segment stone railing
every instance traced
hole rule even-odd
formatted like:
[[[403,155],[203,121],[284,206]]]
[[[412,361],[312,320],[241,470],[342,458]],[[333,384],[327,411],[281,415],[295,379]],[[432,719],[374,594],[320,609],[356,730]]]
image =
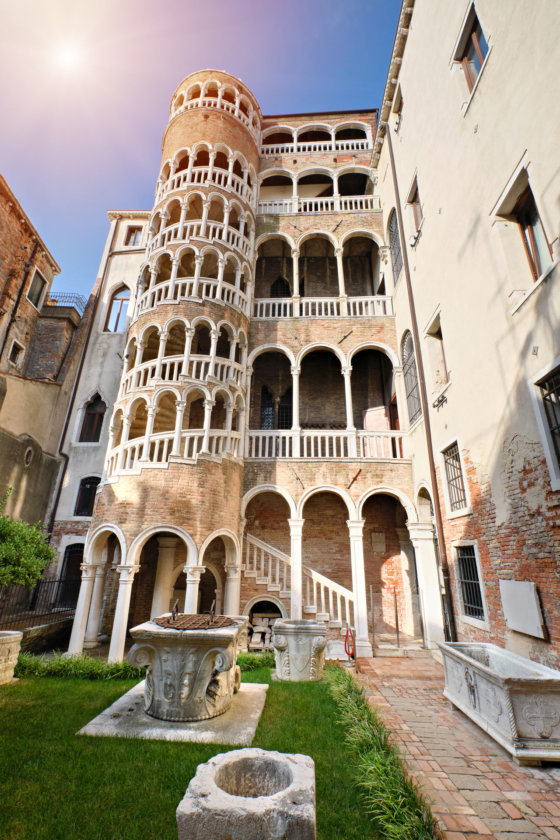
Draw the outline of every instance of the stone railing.
[[[168,226],[151,238],[146,251],[147,257],[156,250],[165,248],[172,244],[189,241],[193,239],[203,239],[211,242],[220,241],[241,252],[245,258],[251,259],[252,250],[251,243],[248,238],[232,227],[223,225],[223,222],[209,221],[203,226],[201,220],[178,223]]]
[[[119,399],[133,391],[153,387],[154,382],[178,382],[182,379],[191,379],[206,382],[209,373],[211,361],[210,357],[206,355],[192,354],[188,358],[184,355],[166,356],[160,360],[156,359],[141,363],[130,370],[122,379]],[[237,362],[217,356],[214,362],[212,373],[213,378],[225,384],[232,384],[241,388],[243,372],[242,366]]]
[[[387,459],[401,459],[405,457],[403,443],[405,436],[401,431],[326,430],[249,430],[246,459],[271,459],[294,458],[321,460],[364,459],[370,460]]]
[[[246,576],[255,578],[257,584],[266,584],[269,591],[279,593],[281,597],[288,597],[291,587],[291,558],[287,555],[262,541],[250,535],[246,535],[244,550],[244,572]]]
[[[149,288],[140,296],[138,306],[138,313],[154,308],[160,304],[174,303],[192,299],[217,301],[233,307],[248,315],[248,302],[246,294],[230,284],[211,278],[205,278],[201,277],[196,285],[194,278],[177,278],[173,281],[169,280]]]
[[[298,142],[278,144],[261,144],[260,154],[264,156],[275,156],[289,154],[322,152],[349,151],[366,151],[373,148],[368,139],[364,138],[357,138],[346,140],[329,140],[305,142]]]
[[[261,298],[254,301],[253,316],[260,319],[273,319],[297,317],[313,318],[366,317],[371,317],[393,315],[393,308],[392,297],[377,295],[373,296],[334,298],[307,298],[303,297],[270,299]]]
[[[155,198],[156,204],[163,200],[166,196],[173,192],[195,186],[216,187],[235,193],[241,199],[253,205],[255,197],[254,189],[245,183],[243,179],[234,173],[220,168],[214,167],[210,177],[210,167],[193,167],[189,175],[188,169],[176,173],[158,187]]]
[[[149,451],[146,458],[143,458],[144,438],[138,438],[116,447],[110,452],[107,462],[107,478],[123,473],[138,472],[144,468],[155,468],[167,465],[174,449],[175,431],[161,432],[150,435]],[[178,450],[175,457],[194,463],[200,455],[208,455],[220,457],[226,454],[239,458],[241,446],[241,437],[239,432],[228,432],[224,430],[210,430],[208,434],[202,429],[180,431]],[[207,436],[207,445],[203,445]]]
[[[305,213],[316,214],[336,212],[352,212],[380,210],[380,197],[376,195],[360,195],[358,196],[344,196],[314,197],[306,198],[296,197],[281,199],[259,200],[257,207],[258,214],[292,214]]]
[[[260,142],[260,128],[255,127],[252,123],[250,117],[248,116],[235,104],[225,100],[220,100],[215,97],[202,97],[189,100],[176,110],[171,118],[184,111],[199,108],[207,108],[215,110],[221,110],[233,116],[237,119],[247,128],[258,143]]]

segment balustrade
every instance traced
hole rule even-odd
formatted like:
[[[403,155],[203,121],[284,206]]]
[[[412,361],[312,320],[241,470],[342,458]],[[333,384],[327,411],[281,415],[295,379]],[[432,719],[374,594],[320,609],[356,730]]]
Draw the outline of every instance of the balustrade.
[[[251,244],[248,238],[234,228],[226,227],[223,222],[209,221],[203,226],[201,220],[173,224],[165,228],[151,238],[147,248],[147,256],[151,255],[155,250],[166,248],[171,244],[190,241],[192,239],[201,239],[211,241],[221,241],[237,249],[247,258],[251,258]]]
[[[157,359],[140,364],[129,371],[122,380],[120,397],[122,398],[133,391],[152,387],[156,379]],[[217,356],[215,360],[213,378],[225,384],[231,384],[240,387],[242,379],[243,367],[237,362]],[[163,357],[160,374],[156,381],[175,382],[180,381],[183,371],[184,355]],[[206,382],[210,363],[210,356],[194,354],[190,356],[185,378]]]
[[[249,430],[248,435],[248,445],[246,457],[250,459],[268,459],[297,457],[306,459],[329,460],[354,459],[400,459],[404,457],[403,440],[405,436],[400,431],[306,430]]]
[[[156,204],[163,200],[166,196],[173,192],[195,186],[217,187],[234,193],[241,199],[252,205],[255,197],[253,188],[246,184],[241,177],[234,173],[229,174],[227,170],[215,167],[210,174],[210,167],[196,167],[192,169],[190,173],[186,170],[177,173],[160,185],[156,193]]]
[[[355,317],[374,317],[392,315],[393,311],[392,298],[388,296],[377,296],[338,298],[300,298],[258,299],[254,301],[253,314],[255,318],[264,319],[272,319],[296,317],[317,318],[323,318],[340,317],[344,314],[343,310],[346,306],[348,316]]]
[[[199,107],[225,111],[233,116],[249,129],[254,138],[258,141],[259,139],[260,130],[253,125],[250,118],[241,111],[237,105],[226,100],[219,100],[214,97],[200,97],[202,98],[193,99],[186,102],[174,112],[173,117],[186,110],[192,110]]]
[[[144,438],[138,438],[114,449],[109,455],[107,462],[107,474],[109,478],[119,473],[138,471],[142,468],[156,468],[166,465],[172,452],[174,439],[174,431],[159,433],[153,433],[150,437],[150,444],[147,458],[143,461],[142,456],[144,444]],[[180,441],[179,458],[191,461],[195,461],[202,454],[207,454],[221,458],[226,453],[235,457],[239,457],[241,446],[241,436],[239,432],[228,432],[224,430],[210,430],[208,436],[208,449],[203,452],[203,446],[205,435],[204,430],[200,429],[181,430]],[[124,455],[121,468],[118,467],[119,455],[123,451]]]
[[[288,154],[343,151],[365,151],[373,148],[367,138],[358,138],[346,140],[330,140],[307,142],[301,142],[277,144],[262,144],[260,150],[260,154],[264,156],[274,156]]]
[[[345,211],[372,211],[381,209],[379,195],[359,195],[357,196],[337,196],[304,198],[295,196],[291,198],[262,200],[258,201],[257,210],[258,214],[290,214],[307,213],[316,214]]]
[[[139,314],[147,310],[154,308],[160,304],[170,303],[188,300],[194,298],[194,278],[176,278],[174,283],[169,280],[151,287],[144,292],[139,299],[138,310]],[[248,302],[246,294],[232,285],[222,281],[221,287],[216,279],[201,277],[198,284],[196,297],[208,300],[218,301],[238,309],[248,316]]]

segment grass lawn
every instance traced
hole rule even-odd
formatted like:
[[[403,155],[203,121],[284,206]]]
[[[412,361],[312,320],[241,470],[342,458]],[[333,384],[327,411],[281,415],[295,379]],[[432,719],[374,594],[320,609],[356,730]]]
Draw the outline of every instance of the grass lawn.
[[[16,684],[0,687],[0,838],[8,840],[177,840],[175,811],[198,764],[234,747],[95,737],[76,737],[75,732],[132,686],[134,681],[105,681],[23,678]],[[316,764],[317,840],[364,840],[378,837],[360,804],[350,768],[352,759],[346,748],[337,708],[326,683],[272,683],[269,689],[265,708],[252,746],[284,752],[301,752],[312,756]],[[242,674],[246,682],[268,682],[271,674],[268,668]]]

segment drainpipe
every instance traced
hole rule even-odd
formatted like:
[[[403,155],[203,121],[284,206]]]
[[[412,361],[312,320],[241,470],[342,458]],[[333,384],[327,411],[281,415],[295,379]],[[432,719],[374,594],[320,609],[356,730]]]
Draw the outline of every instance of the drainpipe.
[[[385,123],[385,135],[388,145],[396,203],[396,209],[399,227],[399,234],[411,319],[412,332],[416,353],[416,359],[419,385],[426,438],[427,449],[434,504],[435,520],[444,589],[445,604],[443,604],[444,624],[447,635],[452,637],[446,641],[456,641],[457,637],[452,601],[448,561],[445,542],[439,490],[437,482],[428,402],[419,334],[406,245],[398,184],[389,123]]]
[[[12,326],[16,319],[16,315],[19,305],[30,271],[35,259],[39,245],[37,239],[35,239],[32,252],[25,264],[23,277],[10,317],[9,323],[8,323],[0,351],[0,359],[1,359],[8,341],[10,331]]]
[[[113,232],[102,275],[102,279],[94,305],[83,348],[77,372],[75,378],[72,392],[58,449],[58,454],[63,460],[63,467],[59,478],[57,490],[48,527],[48,532],[51,537],[62,490],[63,483],[69,460],[69,455],[62,451],[67,433],[74,404],[85,361],[102,291],[107,274],[109,262],[112,253],[116,235],[117,225],[119,220],[115,218]]]

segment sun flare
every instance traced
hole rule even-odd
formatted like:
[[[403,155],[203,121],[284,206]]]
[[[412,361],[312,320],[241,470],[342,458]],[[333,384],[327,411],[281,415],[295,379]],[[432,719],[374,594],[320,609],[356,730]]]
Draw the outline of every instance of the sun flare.
[[[75,70],[80,68],[84,63],[85,57],[83,49],[78,45],[74,43],[65,43],[56,46],[54,52],[54,60],[57,67],[62,70]]]

